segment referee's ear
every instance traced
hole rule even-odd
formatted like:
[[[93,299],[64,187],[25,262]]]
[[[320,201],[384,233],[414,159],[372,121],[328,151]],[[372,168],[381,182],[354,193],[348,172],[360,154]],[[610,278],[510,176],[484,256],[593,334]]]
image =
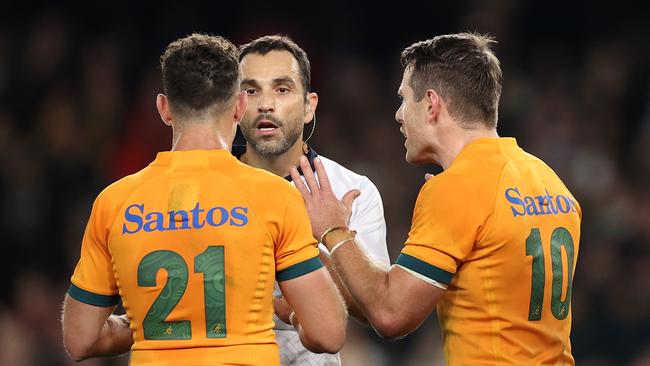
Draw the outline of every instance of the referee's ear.
[[[172,114],[171,113],[168,100],[165,94],[158,94],[156,100],[156,106],[160,116],[162,120],[167,126],[171,126],[173,122]]]
[[[306,102],[304,119],[303,123],[306,124],[310,123],[313,119],[315,114],[318,103],[318,95],[314,92],[309,92],[306,96]]]

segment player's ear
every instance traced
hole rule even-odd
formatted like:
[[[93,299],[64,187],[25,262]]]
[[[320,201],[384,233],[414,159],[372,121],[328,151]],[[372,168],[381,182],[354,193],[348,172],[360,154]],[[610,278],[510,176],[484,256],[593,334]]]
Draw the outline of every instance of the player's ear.
[[[171,113],[169,103],[166,95],[162,94],[158,94],[156,100],[156,106],[160,116],[162,120],[166,125],[171,126],[173,122],[172,114]]]
[[[311,92],[306,95],[305,117],[303,122],[306,124],[310,123],[313,119],[315,114],[318,103],[318,96],[315,92]]]
[[[443,102],[440,96],[436,91],[432,89],[427,89],[424,97],[426,105],[426,114],[429,120],[436,120],[439,114],[442,107]]]
[[[235,106],[234,117],[234,121],[237,125],[240,122],[244,115],[246,110],[248,101],[247,94],[244,90],[238,94],[236,98],[237,98]]]

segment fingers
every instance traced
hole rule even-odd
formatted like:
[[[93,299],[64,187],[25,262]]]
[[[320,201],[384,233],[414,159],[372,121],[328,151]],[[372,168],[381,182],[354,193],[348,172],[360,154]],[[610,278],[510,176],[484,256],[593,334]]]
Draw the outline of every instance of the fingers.
[[[304,182],[301,178],[296,168],[292,167],[290,170],[290,174],[294,183],[304,197],[309,194],[316,196],[322,192],[325,193],[333,193],[327,173],[321,159],[317,157],[314,160],[314,166],[316,174],[314,174],[307,158],[303,156],[300,159],[300,166],[304,178]],[[352,202],[358,195],[357,195],[349,202]]]
[[[360,196],[361,192],[356,189],[352,189],[354,190],[349,191],[342,197],[341,201],[345,206],[351,210],[352,206],[353,203],[356,198]]]
[[[313,196],[318,195],[319,191],[319,187],[318,182],[312,170],[306,157],[302,156],[300,158],[300,165],[302,170],[303,176],[312,195]]]
[[[297,167],[291,167],[290,170],[290,175],[294,184],[296,187],[301,193],[304,198],[308,197],[310,194],[309,190],[302,179],[296,168]]]
[[[434,177],[434,175],[429,173],[426,173],[424,177],[425,179],[425,181],[427,181],[433,177]]]
[[[317,176],[318,176],[318,182],[320,185],[321,189],[325,190],[326,191],[332,191],[329,179],[326,171],[320,158],[316,157],[314,160],[314,164]]]

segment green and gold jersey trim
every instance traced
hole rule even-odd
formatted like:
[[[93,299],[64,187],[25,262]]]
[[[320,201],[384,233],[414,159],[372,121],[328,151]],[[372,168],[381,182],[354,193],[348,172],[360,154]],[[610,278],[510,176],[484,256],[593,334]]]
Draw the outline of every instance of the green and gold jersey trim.
[[[324,266],[324,265],[318,256],[313,258],[296,264],[295,264],[283,270],[277,272],[276,277],[277,281],[284,281],[299,277],[314,271]]]
[[[69,296],[81,302],[92,305],[102,307],[107,307],[115,305],[119,302],[120,296],[118,295],[102,295],[93,293],[85,290],[78,287],[73,284],[71,284],[68,292]]]
[[[453,274],[412,256],[404,253],[401,253],[397,259],[395,264],[421,275],[438,283],[442,284],[446,287],[451,281]]]

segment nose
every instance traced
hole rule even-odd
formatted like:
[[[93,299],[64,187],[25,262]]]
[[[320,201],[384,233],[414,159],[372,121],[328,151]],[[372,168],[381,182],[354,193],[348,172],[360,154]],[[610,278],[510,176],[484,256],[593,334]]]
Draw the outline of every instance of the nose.
[[[403,110],[403,105],[400,105],[400,106],[396,112],[395,115],[395,119],[398,123],[402,124],[404,122],[403,119],[403,113],[402,108]]]
[[[259,113],[269,113],[274,112],[274,99],[273,97],[268,95],[270,93],[261,93],[258,104],[257,108]]]

